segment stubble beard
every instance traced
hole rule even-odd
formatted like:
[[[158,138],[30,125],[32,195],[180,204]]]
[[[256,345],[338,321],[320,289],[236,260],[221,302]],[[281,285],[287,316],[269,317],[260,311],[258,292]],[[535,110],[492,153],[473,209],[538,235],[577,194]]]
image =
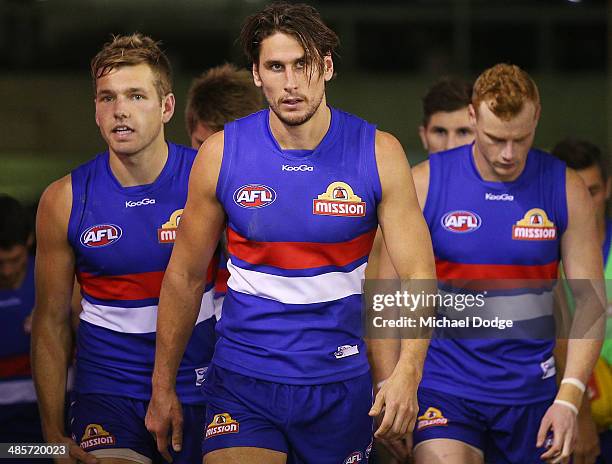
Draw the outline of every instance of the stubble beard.
[[[294,127],[299,126],[307,122],[312,118],[319,108],[322,102],[324,93],[321,94],[311,105],[307,105],[305,112],[296,114],[290,114],[289,118],[280,111],[281,104],[280,101],[274,104],[273,104],[268,100],[269,105],[271,109],[280,121],[285,125]],[[309,100],[304,99],[305,103]]]

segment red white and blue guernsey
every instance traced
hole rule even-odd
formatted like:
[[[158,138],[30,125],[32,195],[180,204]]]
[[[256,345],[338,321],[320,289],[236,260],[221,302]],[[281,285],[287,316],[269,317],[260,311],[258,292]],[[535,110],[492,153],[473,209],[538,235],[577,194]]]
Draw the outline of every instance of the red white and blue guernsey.
[[[381,198],[381,189],[375,158],[375,127],[359,118],[332,108],[330,128],[315,150],[282,150],[269,129],[269,110],[264,110],[225,126],[224,154],[216,193],[227,214],[228,269],[230,276],[221,319],[217,327],[219,339],[215,349],[214,364],[243,375],[278,383],[297,385],[312,385],[343,381],[367,373],[369,369],[362,334],[362,281],[377,225],[377,206]]]
[[[196,152],[191,149],[168,143],[168,159],[161,173],[152,184],[123,188],[110,170],[108,151],[72,171],[73,201],[68,233],[76,258],[76,272],[83,296],[77,345],[77,372],[74,388],[75,392],[114,395],[145,401],[150,399],[152,374],[154,361],[157,309],[162,279],[170,257],[177,229],[186,200],[189,176]],[[195,327],[179,369],[176,387],[180,400],[187,405],[204,403],[200,388],[212,355],[214,344],[214,324],[212,299],[213,277],[211,270],[218,264],[214,258],[206,278],[205,292]]]
[[[461,398],[500,405],[526,404],[552,400],[556,390],[553,350],[554,343],[552,285],[557,276],[560,253],[560,241],[568,222],[566,191],[566,165],[547,153],[533,149],[529,151],[524,170],[515,181],[503,183],[483,181],[474,163],[471,144],[452,150],[435,154],[429,158],[430,170],[429,188],[424,213],[431,232],[440,288],[453,292],[453,280],[487,279],[493,290],[488,292],[484,309],[486,318],[494,320],[492,312],[514,322],[514,327],[500,332],[499,336],[483,339],[432,339],[426,360],[421,388],[445,392]],[[499,279],[511,285],[491,284]]]

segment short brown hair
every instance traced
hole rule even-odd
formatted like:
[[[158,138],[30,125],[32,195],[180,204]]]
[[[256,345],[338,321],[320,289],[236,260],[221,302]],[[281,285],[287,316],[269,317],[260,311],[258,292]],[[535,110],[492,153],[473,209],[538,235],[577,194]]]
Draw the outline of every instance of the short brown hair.
[[[106,43],[91,61],[91,73],[95,93],[97,80],[117,68],[123,66],[132,66],[142,64],[148,64],[155,75],[155,86],[160,99],[172,92],[172,74],[170,62],[160,47],[160,43],[147,36],[137,33],[129,35],[119,35],[113,36],[111,41]]]
[[[298,41],[304,50],[304,57],[307,67],[314,65],[321,74],[324,70],[324,57],[333,54],[339,43],[338,36],[323,21],[319,13],[314,7],[304,4],[273,3],[259,12],[248,17],[243,25],[239,39],[246,56],[251,63],[258,64],[261,43],[266,38],[278,32],[290,35]]]
[[[432,114],[440,112],[453,112],[468,107],[471,102],[472,94],[472,83],[454,77],[446,76],[435,82],[428,90],[422,100],[423,116],[423,125],[428,126]]]
[[[205,123],[212,131],[221,131],[226,123],[248,115],[263,108],[263,97],[260,90],[254,85],[252,73],[244,69],[240,70],[231,64],[226,64],[209,69],[193,80],[188,93],[186,109],[186,121],[188,133],[193,133],[199,121]]]
[[[539,107],[540,103],[539,91],[536,84],[528,74],[516,65],[506,64],[497,64],[483,72],[475,82],[472,97],[472,104],[477,112],[479,104],[484,101],[492,112],[501,119],[508,120],[516,116],[523,108],[525,101],[530,101]]]

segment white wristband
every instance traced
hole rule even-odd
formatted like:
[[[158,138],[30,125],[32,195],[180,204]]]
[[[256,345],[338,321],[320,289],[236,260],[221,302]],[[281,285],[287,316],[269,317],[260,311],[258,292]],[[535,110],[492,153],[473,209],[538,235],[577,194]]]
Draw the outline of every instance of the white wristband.
[[[585,392],[586,388],[585,384],[577,378],[569,377],[570,378],[565,378],[561,380],[561,384],[571,384],[578,388],[583,393]]]
[[[577,416],[579,412],[576,406],[568,401],[556,399],[554,400],[554,404],[558,404],[566,407],[573,411]]]

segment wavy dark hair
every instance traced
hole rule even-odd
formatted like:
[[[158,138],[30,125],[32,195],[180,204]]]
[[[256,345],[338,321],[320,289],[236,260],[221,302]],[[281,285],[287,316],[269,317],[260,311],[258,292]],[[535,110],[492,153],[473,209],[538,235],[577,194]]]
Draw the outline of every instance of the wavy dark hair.
[[[245,20],[239,37],[244,53],[250,62],[257,65],[259,61],[260,46],[264,39],[278,32],[290,35],[298,41],[304,50],[304,58],[307,66],[312,70],[316,68],[322,74],[324,70],[324,58],[329,55],[333,55],[339,43],[338,36],[323,21],[319,13],[314,7],[304,4],[273,3],[261,11],[250,16]]]

